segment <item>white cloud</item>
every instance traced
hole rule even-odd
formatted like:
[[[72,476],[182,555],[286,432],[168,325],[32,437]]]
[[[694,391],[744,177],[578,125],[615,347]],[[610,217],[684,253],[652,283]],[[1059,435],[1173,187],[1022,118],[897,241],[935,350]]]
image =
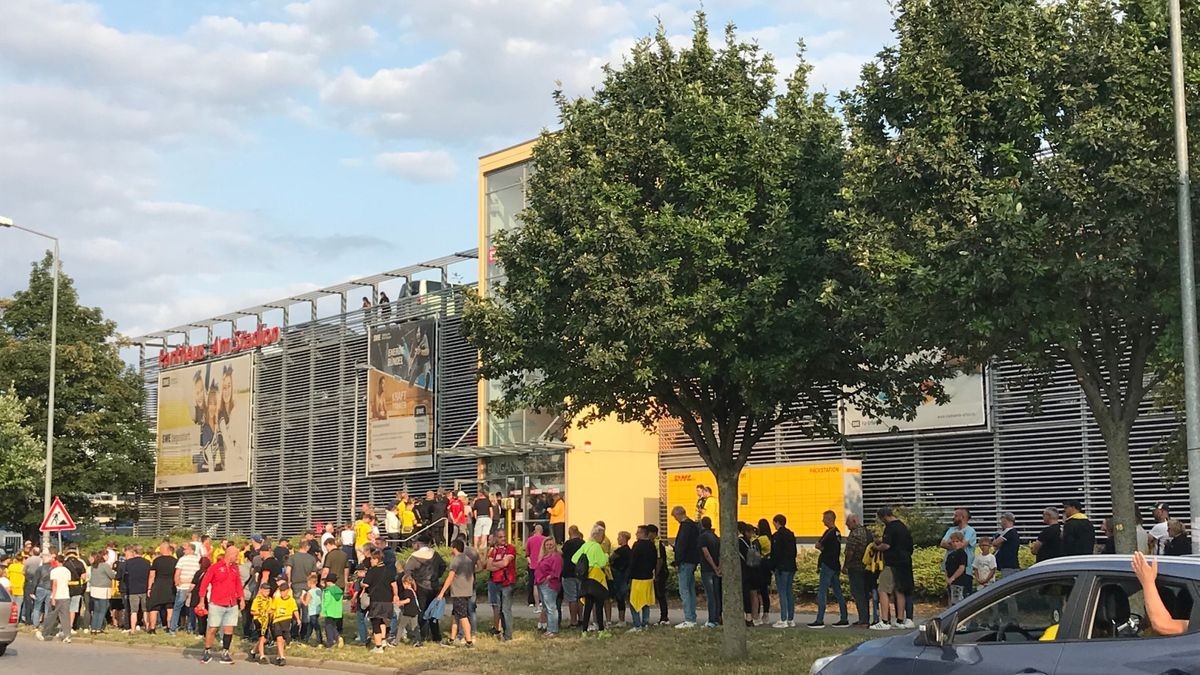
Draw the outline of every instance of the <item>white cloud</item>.
[[[456,164],[450,154],[442,150],[425,151],[391,152],[378,154],[375,158],[376,166],[387,172],[408,180],[423,182],[447,180],[453,177],[457,171]]]

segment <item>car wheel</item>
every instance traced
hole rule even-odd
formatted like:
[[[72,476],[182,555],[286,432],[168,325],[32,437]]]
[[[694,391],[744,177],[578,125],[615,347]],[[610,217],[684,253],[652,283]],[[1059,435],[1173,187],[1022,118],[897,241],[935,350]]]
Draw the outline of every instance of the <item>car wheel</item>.
[[[0,644],[0,656],[4,656],[8,644]]]

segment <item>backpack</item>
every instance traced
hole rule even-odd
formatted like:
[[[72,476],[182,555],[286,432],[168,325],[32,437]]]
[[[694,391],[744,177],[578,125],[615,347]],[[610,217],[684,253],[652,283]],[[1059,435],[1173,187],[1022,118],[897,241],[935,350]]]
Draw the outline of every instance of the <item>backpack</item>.
[[[580,554],[578,560],[575,564],[575,568],[576,578],[583,582],[589,578],[590,566],[590,562],[588,556],[585,554]]]
[[[757,568],[761,567],[763,560],[760,545],[758,541],[752,541],[748,546],[747,550],[746,561],[747,566],[753,568]]]

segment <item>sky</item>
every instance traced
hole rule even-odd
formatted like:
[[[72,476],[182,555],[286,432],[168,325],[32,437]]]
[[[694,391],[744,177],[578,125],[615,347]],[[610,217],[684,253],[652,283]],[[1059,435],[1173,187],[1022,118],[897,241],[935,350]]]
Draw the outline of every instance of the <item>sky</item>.
[[[48,0],[1,0],[0,5],[0,216],[59,237],[64,269],[76,282],[83,303],[101,307],[126,336],[137,336],[477,246],[477,157],[526,140],[557,123],[551,94],[559,84],[569,95],[585,95],[600,82],[604,63],[618,64],[637,39],[652,34],[659,20],[674,40],[687,41],[698,2],[679,0],[198,0],[135,0],[83,3]],[[776,57],[781,73],[794,68],[796,40],[806,41],[814,86],[835,93],[854,84],[862,65],[891,40],[888,0],[710,0],[703,5],[714,31],[729,22]],[[0,298],[26,286],[30,263],[42,256],[46,242],[16,231],[0,229]]]

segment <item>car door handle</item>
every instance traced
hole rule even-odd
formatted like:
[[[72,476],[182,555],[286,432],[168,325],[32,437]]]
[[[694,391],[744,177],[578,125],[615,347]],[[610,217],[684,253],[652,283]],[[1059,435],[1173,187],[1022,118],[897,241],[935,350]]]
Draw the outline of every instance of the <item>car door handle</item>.
[[[1026,668],[1018,672],[1018,675],[1048,675],[1042,671],[1032,668]]]

